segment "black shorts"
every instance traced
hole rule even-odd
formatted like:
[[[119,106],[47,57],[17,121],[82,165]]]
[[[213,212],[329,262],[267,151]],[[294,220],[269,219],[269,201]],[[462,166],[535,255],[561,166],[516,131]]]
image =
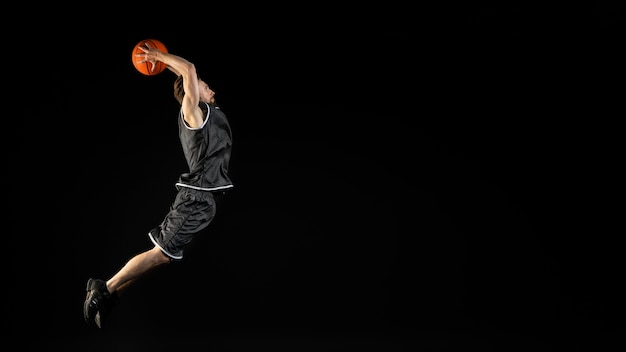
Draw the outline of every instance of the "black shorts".
[[[162,223],[148,233],[150,240],[163,251],[163,253],[173,260],[182,260],[184,247],[191,242],[194,234],[206,228],[213,219],[216,211],[214,195],[211,192],[195,190],[184,187],[180,187],[175,199]]]

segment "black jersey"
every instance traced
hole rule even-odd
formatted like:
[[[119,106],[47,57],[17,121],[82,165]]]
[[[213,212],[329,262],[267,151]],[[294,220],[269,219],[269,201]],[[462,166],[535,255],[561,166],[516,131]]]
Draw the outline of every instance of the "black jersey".
[[[232,148],[230,126],[225,114],[217,107],[201,102],[200,106],[205,114],[205,118],[201,127],[197,128],[190,128],[184,120],[182,109],[179,115],[179,137],[190,172],[181,174],[177,183],[176,187],[187,187],[204,191],[219,192],[231,189],[233,185],[228,175],[229,162]]]

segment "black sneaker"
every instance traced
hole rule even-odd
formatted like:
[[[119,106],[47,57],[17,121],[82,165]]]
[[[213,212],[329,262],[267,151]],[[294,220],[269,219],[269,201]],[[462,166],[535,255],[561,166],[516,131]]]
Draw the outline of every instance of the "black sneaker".
[[[119,302],[116,293],[109,293],[106,284],[103,280],[89,278],[86,289],[87,293],[83,310],[85,321],[89,324],[95,324],[100,328],[102,328],[104,319],[113,307],[115,305]]]

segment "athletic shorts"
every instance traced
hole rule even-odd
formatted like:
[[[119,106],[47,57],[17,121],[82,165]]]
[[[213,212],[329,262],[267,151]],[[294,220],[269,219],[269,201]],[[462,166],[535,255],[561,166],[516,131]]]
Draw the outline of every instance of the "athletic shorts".
[[[181,260],[183,257],[183,251],[186,245],[190,243],[194,234],[206,228],[213,219],[216,211],[214,195],[211,192],[195,190],[180,186],[176,197],[169,211],[160,225],[149,232],[148,235],[151,241],[162,250],[164,254],[173,260]]]

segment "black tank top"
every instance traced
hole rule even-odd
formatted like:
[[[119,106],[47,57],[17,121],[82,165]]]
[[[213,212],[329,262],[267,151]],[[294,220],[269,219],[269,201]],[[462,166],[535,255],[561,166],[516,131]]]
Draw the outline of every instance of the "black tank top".
[[[226,116],[219,107],[200,102],[200,107],[205,114],[205,118],[201,127],[193,129],[186,124],[181,109],[178,120],[180,142],[189,168],[189,172],[181,174],[177,183],[176,187],[187,187],[203,191],[220,192],[230,189],[233,185],[228,175],[229,162],[232,148],[231,139],[231,130]]]

